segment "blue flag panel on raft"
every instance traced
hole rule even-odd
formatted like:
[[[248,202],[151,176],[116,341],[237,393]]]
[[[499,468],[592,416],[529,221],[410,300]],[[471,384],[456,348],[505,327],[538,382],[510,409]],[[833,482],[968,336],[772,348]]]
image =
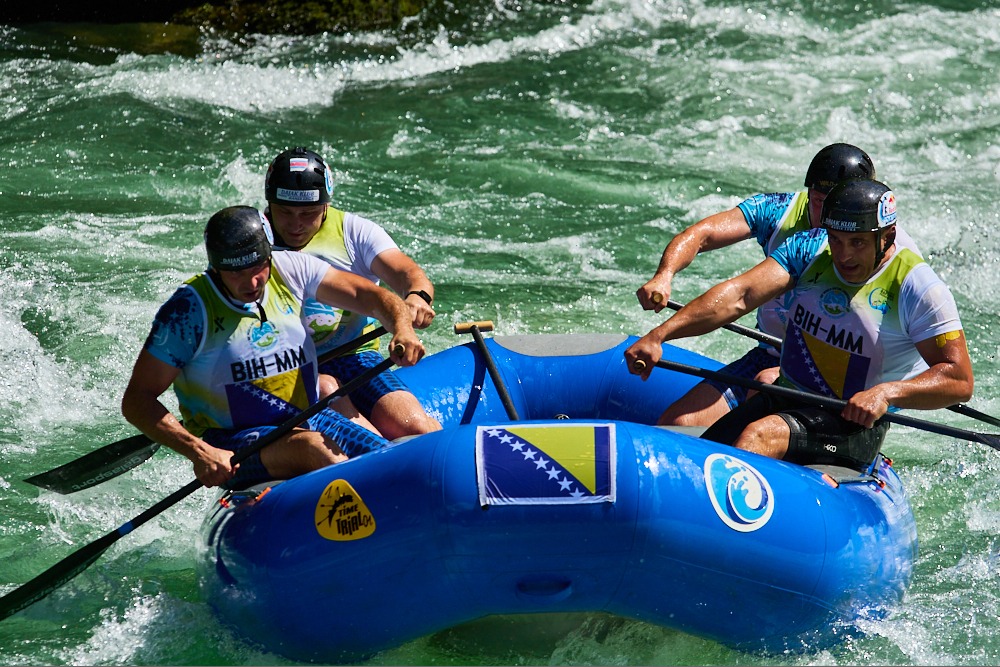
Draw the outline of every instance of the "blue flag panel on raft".
[[[584,425],[575,424],[536,426],[515,425],[478,427],[476,440],[476,464],[481,505],[523,505],[615,502],[614,424]]]

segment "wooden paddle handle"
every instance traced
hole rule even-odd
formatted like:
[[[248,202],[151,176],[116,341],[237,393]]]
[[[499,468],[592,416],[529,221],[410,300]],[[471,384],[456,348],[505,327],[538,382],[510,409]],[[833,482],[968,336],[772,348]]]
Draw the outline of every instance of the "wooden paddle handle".
[[[633,368],[637,371],[642,372],[646,367],[646,362],[641,359],[637,359],[633,364]]]
[[[454,334],[463,334],[471,332],[473,326],[477,327],[482,332],[494,331],[494,323],[489,320],[484,321],[477,321],[458,323],[454,324]]]
[[[402,343],[397,343],[392,349],[392,353],[401,358],[405,353],[405,347]]]
[[[651,301],[656,304],[662,303],[664,299],[663,294],[659,292],[654,292],[651,297]]]

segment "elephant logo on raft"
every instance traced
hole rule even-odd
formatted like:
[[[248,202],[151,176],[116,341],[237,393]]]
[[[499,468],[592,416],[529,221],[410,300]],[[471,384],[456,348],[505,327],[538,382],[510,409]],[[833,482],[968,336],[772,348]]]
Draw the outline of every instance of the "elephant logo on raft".
[[[748,464],[729,455],[715,453],[707,457],[704,466],[705,479],[709,497],[717,514],[728,527],[741,532],[751,532],[763,527],[771,517],[774,505],[774,495],[769,483],[757,470]]]

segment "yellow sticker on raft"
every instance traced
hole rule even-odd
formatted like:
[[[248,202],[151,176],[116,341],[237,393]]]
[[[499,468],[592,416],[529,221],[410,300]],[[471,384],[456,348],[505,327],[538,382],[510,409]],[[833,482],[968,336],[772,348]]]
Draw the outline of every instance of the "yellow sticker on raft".
[[[345,480],[339,479],[330,483],[323,492],[317,504],[315,512],[315,523],[318,533],[326,539],[337,541],[348,541],[361,539],[370,536],[376,529],[374,517],[354,488]]]

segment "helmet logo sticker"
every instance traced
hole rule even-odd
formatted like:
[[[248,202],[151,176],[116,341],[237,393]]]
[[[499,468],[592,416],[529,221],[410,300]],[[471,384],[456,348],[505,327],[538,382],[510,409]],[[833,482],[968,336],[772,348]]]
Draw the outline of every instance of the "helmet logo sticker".
[[[298,172],[305,171],[308,167],[309,159],[304,157],[302,158],[289,158],[289,172]]]
[[[727,454],[714,453],[707,457],[704,466],[705,480],[709,497],[717,514],[726,525],[739,532],[751,532],[762,528],[771,518],[774,507],[774,495],[769,483],[757,470],[748,464]]]
[[[264,214],[264,213],[258,210],[259,217],[268,243],[273,246],[274,244],[274,239],[273,230],[270,222]]]
[[[297,190],[278,187],[277,190],[277,198],[284,201],[303,202],[318,202],[320,198],[320,194],[318,190]]]
[[[896,211],[896,201],[893,192],[890,190],[883,193],[879,201],[877,216],[878,224],[878,228],[886,227],[895,224],[897,216]]]

